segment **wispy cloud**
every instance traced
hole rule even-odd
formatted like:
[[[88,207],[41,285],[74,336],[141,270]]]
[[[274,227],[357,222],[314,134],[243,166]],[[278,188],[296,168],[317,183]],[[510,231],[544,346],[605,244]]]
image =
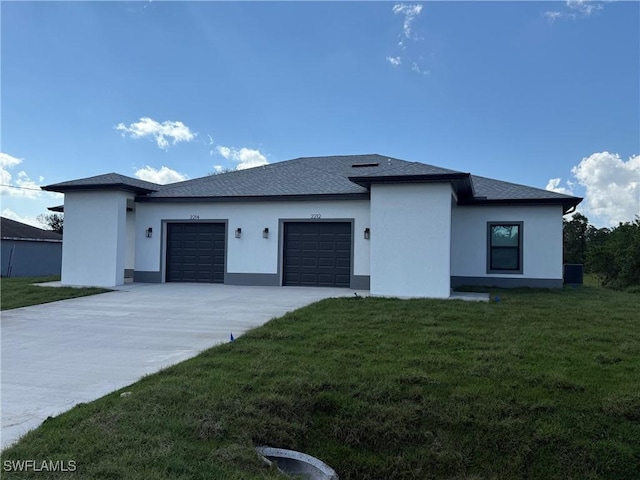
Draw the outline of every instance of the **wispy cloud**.
[[[45,229],[46,226],[39,221],[36,217],[25,216],[21,216],[8,208],[4,208],[2,211],[1,216],[7,218],[26,224],[42,229]]]
[[[219,145],[216,148],[217,153],[226,159],[237,162],[236,170],[241,170],[268,164],[269,163],[265,155],[257,149],[252,149],[244,147],[240,148],[236,148]]]
[[[388,56],[387,55],[386,59],[391,65],[395,66],[399,66],[402,62],[402,61],[401,57],[397,56],[394,57]]]
[[[392,10],[395,15],[399,14],[404,16],[403,29],[403,33],[405,38],[411,38],[412,25],[416,17],[421,13],[423,6],[420,4],[409,5],[403,4],[395,4]]]
[[[411,70],[416,73],[424,75],[428,75],[429,73],[429,71],[427,70],[423,70],[418,63],[419,62],[413,61],[415,62],[412,62]]]
[[[565,9],[561,11],[548,11],[544,12],[544,16],[548,19],[550,23],[554,23],[557,20],[575,20],[579,18],[585,18],[590,16],[595,12],[603,9],[602,3],[590,0],[567,0],[565,3]]]
[[[139,169],[133,174],[139,179],[159,184],[167,184],[187,180],[188,176],[175,170],[169,168],[163,165],[160,169],[156,169],[150,166],[146,166]]]
[[[408,4],[401,3],[393,5],[392,10],[393,14],[402,17],[403,21],[401,31],[397,36],[398,40],[395,49],[399,51],[395,54],[386,56],[386,61],[393,67],[398,67],[404,63],[414,72],[421,74],[426,72],[422,65],[422,57],[417,58],[417,55],[413,55],[410,48],[417,42],[423,40],[422,36],[415,33],[414,28],[414,22],[422,12],[423,4]]]
[[[545,190],[568,195],[573,195],[573,189],[560,186],[562,179],[560,178],[554,178],[549,180],[545,188]]]
[[[605,224],[609,226],[614,226],[621,222],[632,221],[636,215],[640,215],[640,155],[633,155],[626,161],[617,154],[606,152],[598,152],[582,159],[580,163],[571,169],[571,174],[577,183],[566,182],[567,187],[562,187],[560,178],[550,179],[546,189],[567,194],[573,194],[574,186],[578,184],[585,189],[585,200],[578,208],[595,224]]]
[[[123,136],[129,135],[132,138],[138,139],[139,138],[150,137],[154,139],[158,147],[162,149],[167,149],[170,145],[170,139],[172,145],[181,142],[188,142],[194,139],[198,134],[193,132],[183,122],[177,121],[167,121],[160,123],[148,117],[142,117],[138,122],[134,122],[127,126],[123,123],[118,124],[114,128],[122,133]]]
[[[44,179],[42,176],[38,177],[38,181],[32,180],[28,174],[23,170],[19,171],[15,174],[10,171],[23,163],[23,159],[15,157],[4,152],[0,152],[0,194],[8,196],[32,199],[44,197],[55,198],[59,198],[63,194],[42,191],[40,188]]]

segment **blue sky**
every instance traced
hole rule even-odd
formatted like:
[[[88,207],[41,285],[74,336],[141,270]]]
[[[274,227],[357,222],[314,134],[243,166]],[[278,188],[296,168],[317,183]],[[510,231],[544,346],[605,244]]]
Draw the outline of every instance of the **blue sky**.
[[[580,209],[598,226],[615,225],[640,213],[640,2],[596,2],[575,0],[564,2],[1,2],[1,145],[2,215],[35,224],[35,217],[62,199],[37,190],[38,186],[112,171],[161,183],[202,176],[219,169],[242,168],[304,156],[377,153],[586,197]]]

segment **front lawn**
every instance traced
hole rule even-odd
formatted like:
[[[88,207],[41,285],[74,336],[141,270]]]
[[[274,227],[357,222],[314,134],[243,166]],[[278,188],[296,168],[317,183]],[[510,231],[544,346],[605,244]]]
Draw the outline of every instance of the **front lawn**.
[[[281,479],[253,455],[254,444],[296,449],[314,455],[335,468],[341,480],[394,479],[542,479],[600,479],[637,480],[640,476],[640,295],[586,287],[559,291],[494,291],[501,299],[487,303],[453,301],[352,298],[326,300],[288,314],[229,343],[213,349],[90,404],[79,405],[67,413],[51,419],[3,453],[4,478],[43,478],[41,473],[19,474],[6,471],[7,461],[24,459],[74,461],[75,473],[50,474],[47,478],[117,479]]]
[[[46,303],[67,299],[107,292],[110,291],[107,289],[91,287],[87,288],[65,287],[42,287],[33,284],[55,281],[59,281],[60,277],[53,276],[49,277],[24,277],[2,278],[0,282],[0,305],[2,310],[5,310]]]

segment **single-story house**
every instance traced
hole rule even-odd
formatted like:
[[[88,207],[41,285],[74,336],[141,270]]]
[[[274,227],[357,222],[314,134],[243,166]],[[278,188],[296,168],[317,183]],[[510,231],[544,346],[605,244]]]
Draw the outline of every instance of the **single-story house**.
[[[48,185],[43,189],[64,193],[65,239],[63,252],[62,283],[72,285],[116,286],[130,278],[135,282],[209,282],[242,285],[272,285],[330,286],[369,290],[373,295],[447,298],[453,286],[472,285],[562,287],[562,217],[580,204],[580,198],[416,162],[411,162],[379,155],[307,157],[165,185],[160,185],[113,173]]]
[[[2,277],[20,277],[39,276],[60,275],[62,259],[62,234],[37,228],[2,216],[0,225],[1,233],[1,269]]]

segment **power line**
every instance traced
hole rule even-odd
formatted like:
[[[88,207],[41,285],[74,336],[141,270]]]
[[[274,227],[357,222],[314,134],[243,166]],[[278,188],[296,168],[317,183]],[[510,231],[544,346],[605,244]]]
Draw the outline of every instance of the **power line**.
[[[44,191],[40,188],[33,188],[29,187],[19,186],[4,184],[0,184],[0,186],[5,187],[19,189],[37,191]]]

